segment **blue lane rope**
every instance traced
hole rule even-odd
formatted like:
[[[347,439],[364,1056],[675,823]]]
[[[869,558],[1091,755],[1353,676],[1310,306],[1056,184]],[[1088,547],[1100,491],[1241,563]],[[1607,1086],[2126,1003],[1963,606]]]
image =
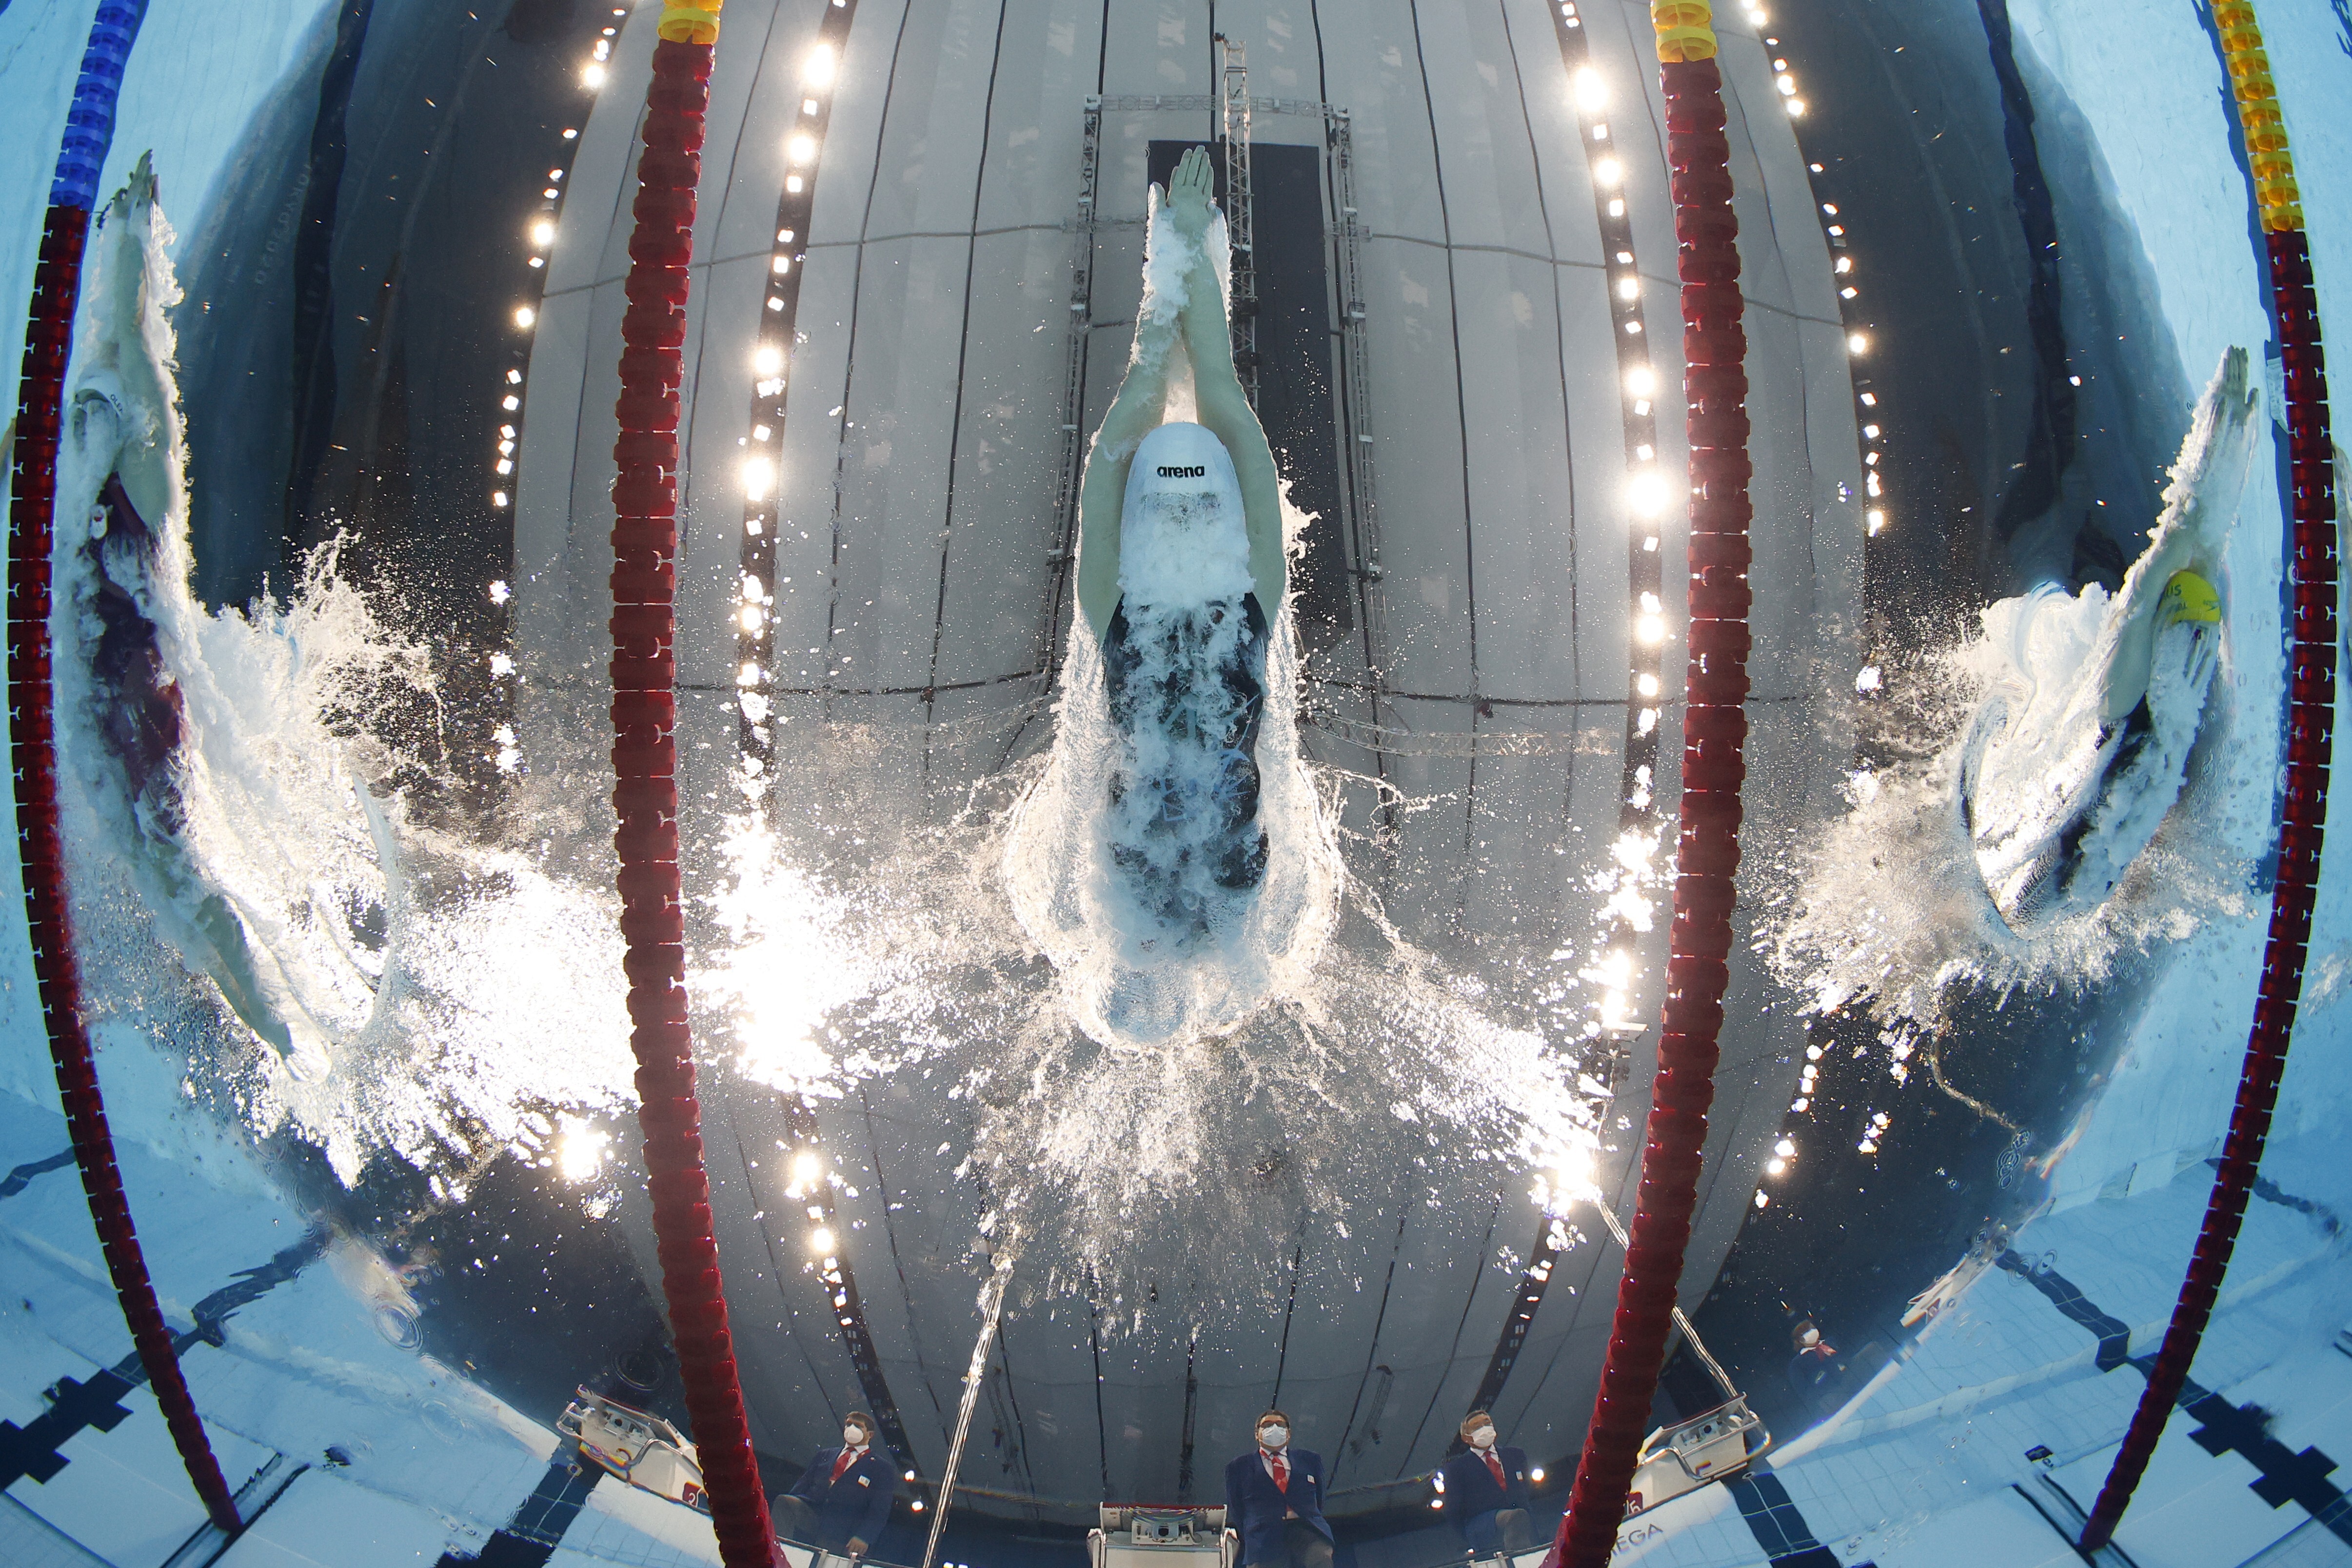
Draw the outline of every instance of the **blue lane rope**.
[[[147,10],[147,0],[102,0],[95,15],[70,107],[67,114],[61,149],[49,205],[94,211],[99,185],[114,134],[118,102],[127,63]]]

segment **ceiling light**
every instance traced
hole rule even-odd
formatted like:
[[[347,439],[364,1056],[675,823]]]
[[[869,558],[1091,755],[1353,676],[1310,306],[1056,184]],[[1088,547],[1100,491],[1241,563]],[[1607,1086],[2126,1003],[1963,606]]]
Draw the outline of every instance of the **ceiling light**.
[[[519,327],[527,329],[532,325],[536,318],[536,311],[528,305],[516,308],[514,314],[514,322]]]
[[[830,47],[820,45],[811,50],[803,61],[803,79],[812,86],[820,88],[831,85],[835,74],[835,58]]]
[[[1867,337],[1864,333],[1857,332],[1848,335],[1847,343],[1850,353],[1856,355],[1865,353],[1869,345]]]
[[[1634,475],[1630,487],[1630,500],[1635,510],[1645,516],[1654,515],[1664,510],[1667,500],[1667,489],[1664,478],[1653,469]]]
[[[533,244],[542,247],[550,245],[555,236],[555,227],[552,222],[542,219],[533,225],[530,234]]]

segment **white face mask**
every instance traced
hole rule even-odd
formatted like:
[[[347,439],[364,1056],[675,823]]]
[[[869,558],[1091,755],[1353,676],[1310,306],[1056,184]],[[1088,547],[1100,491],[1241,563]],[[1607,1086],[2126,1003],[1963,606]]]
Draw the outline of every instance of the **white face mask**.
[[[1261,1445],[1269,1449],[1279,1449],[1286,1444],[1288,1432],[1286,1426],[1270,1425],[1260,1428],[1257,1435]]]
[[[844,1434],[845,1441],[848,1447],[855,1447],[865,1446],[866,1440],[866,1436],[863,1429],[855,1426],[845,1426]]]
[[[1492,1426],[1478,1427],[1469,1435],[1469,1442],[1475,1447],[1482,1449],[1490,1447],[1495,1441],[1496,1432]]]

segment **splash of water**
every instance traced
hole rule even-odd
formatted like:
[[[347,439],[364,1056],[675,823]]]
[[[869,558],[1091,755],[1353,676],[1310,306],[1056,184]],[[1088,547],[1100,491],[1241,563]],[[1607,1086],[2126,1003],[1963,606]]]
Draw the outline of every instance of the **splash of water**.
[[[86,957],[103,1011],[190,1049],[189,1081],[236,1113],[256,1138],[285,1131],[317,1144],[346,1182],[383,1151],[435,1172],[441,1191],[461,1191],[467,1169],[502,1150],[552,1163],[558,1112],[625,1105],[630,1077],[611,900],[560,881],[523,857],[412,819],[395,781],[446,766],[378,733],[379,715],[437,710],[436,656],[343,574],[340,540],[312,552],[285,596],[211,612],[190,594],[186,456],[173,372],[172,234],[147,178],[136,177],[98,230],[79,321],[70,430],[59,473],[59,516],[90,518],[99,536],[61,529],[56,563],[60,749],[72,789],[67,827]],[[131,707],[169,743],[139,751],[115,720]],[[190,1040],[180,1016],[208,1002],[219,1016]]]
[[[1999,994],[2098,985],[2125,957],[2185,940],[2213,920],[2252,915],[2244,800],[2266,792],[2231,735],[2244,719],[2225,694],[2203,713],[2165,711],[2162,705],[2207,707],[2203,684],[2150,680],[2149,649],[2160,595],[2175,572],[2189,568],[2222,579],[2242,494],[2256,394],[2248,386],[2244,352],[2231,349],[2207,390],[2176,465],[2150,543],[2114,597],[2095,583],[2070,595],[2052,585],[1986,607],[1977,635],[1897,670],[1914,709],[1909,732],[1896,736],[1904,759],[1850,777],[1851,813],[1802,851],[1762,943],[1779,974],[1822,1013],[1862,1003],[1905,1040],[1942,1026],[1950,999],[1970,987]],[[2102,870],[2122,861],[2111,895],[2011,927],[1996,906],[1986,878],[2016,878],[1997,832],[2051,819],[2056,803],[2099,765],[2124,714],[2146,689],[2159,729],[2197,736],[2177,805],[2178,757],[2146,777],[2117,768],[2117,793],[2087,819],[2093,838],[2082,850]],[[1884,690],[1888,678],[1874,667],[1859,689]]]

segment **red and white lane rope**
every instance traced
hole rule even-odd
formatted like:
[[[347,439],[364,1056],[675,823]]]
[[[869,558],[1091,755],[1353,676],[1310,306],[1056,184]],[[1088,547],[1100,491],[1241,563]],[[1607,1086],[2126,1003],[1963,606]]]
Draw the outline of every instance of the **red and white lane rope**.
[[[24,889],[34,968],[70,1140],[105,1260],[140,1360],[187,1472],[213,1523],[226,1533],[241,1529],[236,1510],[185,1383],[137,1237],[115,1157],[81,995],[59,820],[50,631],[56,484],[63,397],[86,246],[124,68],[144,16],[144,0],[104,0],[96,13],[70,110],[40,245],[23,359],[11,479],[8,621],[10,740]]]
[[[1706,0],[1652,0],[1665,103],[1683,320],[1689,456],[1688,656],[1676,869],[1659,1065],[1647,1121],[1640,1187],[1601,1381],[1554,1555],[1566,1568],[1601,1568],[1613,1548],[1662,1364],[1689,1234],[1718,1053],[1739,847],[1749,644],[1750,478],[1739,268],[1717,45]]]
[[[662,1282],[690,1419],[723,1561],[730,1568],[772,1568],[776,1549],[740,1386],[709,1199],[686,984],[677,778],[675,625],[679,403],[692,235],[719,0],[692,5],[665,5],[645,112],[623,326],[614,506],[611,677],[621,918],[640,1111]]]
[[[2302,984],[2322,855],[2336,701],[2339,551],[2334,472],[2320,327],[2307,240],[2283,119],[2252,6],[2244,0],[2223,0],[2212,7],[2254,181],[2280,341],[2288,447],[2292,595],[2288,652],[2288,738],[2278,860],[2263,964],[2238,1093],[2203,1225],[2162,1345],[2147,1368],[2147,1383],[2111,1471],[2086,1521],[2081,1545],[2086,1552],[2107,1544],[2130,1501],[2184,1384],[2227,1270],[2253,1184],[2282,1081]]]

